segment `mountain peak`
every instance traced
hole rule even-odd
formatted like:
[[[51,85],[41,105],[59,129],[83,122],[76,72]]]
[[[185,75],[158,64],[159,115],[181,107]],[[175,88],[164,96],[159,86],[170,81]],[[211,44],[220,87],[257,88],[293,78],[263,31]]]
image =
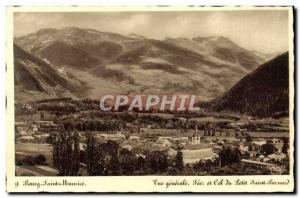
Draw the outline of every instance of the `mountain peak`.
[[[138,39],[146,39],[146,37],[144,37],[144,36],[132,33],[131,32],[128,36],[128,37]]]
[[[65,33],[63,34],[72,35],[77,35],[79,36],[83,34],[84,33],[84,29],[78,28],[79,27],[75,27],[71,26],[73,27],[68,27],[61,29],[61,32]]]
[[[219,44],[233,45],[237,45],[229,39],[229,38],[221,36],[211,36],[209,37],[197,37],[193,38],[194,41],[203,42],[205,41],[216,42]]]
[[[69,26],[64,28],[61,30],[68,31],[74,31],[83,30],[81,28],[74,26]]]
[[[39,30],[35,33],[39,35],[47,34],[51,34],[57,32],[58,30],[54,28],[44,28]]]

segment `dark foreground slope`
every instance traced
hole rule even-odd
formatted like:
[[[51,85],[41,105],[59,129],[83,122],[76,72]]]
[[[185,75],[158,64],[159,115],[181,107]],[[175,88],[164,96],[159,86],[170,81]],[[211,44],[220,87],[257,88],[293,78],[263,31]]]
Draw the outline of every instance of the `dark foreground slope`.
[[[32,99],[36,99],[40,97],[55,96],[73,96],[80,92],[82,86],[81,82],[73,78],[66,73],[60,71],[45,61],[38,58],[14,44],[14,76],[15,90],[16,100],[20,99],[22,100],[27,98]]]
[[[242,79],[221,97],[214,100],[209,104],[209,109],[216,111],[227,111],[236,112],[253,116],[264,117],[284,115],[288,115],[289,101],[289,76],[288,67],[289,63],[288,58],[288,52],[281,55],[260,66]]]

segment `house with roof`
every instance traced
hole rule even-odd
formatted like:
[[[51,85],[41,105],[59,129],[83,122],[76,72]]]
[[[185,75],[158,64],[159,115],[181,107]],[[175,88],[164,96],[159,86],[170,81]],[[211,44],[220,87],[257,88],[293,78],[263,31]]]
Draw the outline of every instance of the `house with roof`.
[[[198,133],[198,129],[196,125],[195,128],[195,132],[191,138],[190,144],[200,144],[201,142],[201,136],[199,132]]]

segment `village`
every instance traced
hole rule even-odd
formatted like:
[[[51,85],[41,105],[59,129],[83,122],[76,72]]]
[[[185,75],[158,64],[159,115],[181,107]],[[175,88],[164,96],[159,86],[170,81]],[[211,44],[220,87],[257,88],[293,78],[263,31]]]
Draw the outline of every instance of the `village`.
[[[77,101],[64,99],[56,101],[45,101],[28,105],[20,105],[19,115],[16,114],[15,130],[17,175],[58,175],[60,171],[55,165],[55,145],[57,140],[64,131],[78,134],[78,141],[79,153],[86,153],[88,148],[88,134],[91,134],[98,144],[105,144],[112,141],[118,146],[118,153],[125,150],[135,155],[135,158],[146,158],[148,152],[163,152],[166,156],[166,160],[170,161],[179,157],[183,167],[193,167],[210,162],[218,168],[237,163],[249,165],[267,170],[269,174],[288,174],[288,157],[289,147],[288,140],[289,136],[288,127],[277,123],[273,124],[274,120],[265,123],[251,118],[240,118],[229,116],[206,116],[163,113],[138,113],[125,111],[121,112],[100,112],[92,108],[95,104],[91,100]],[[88,174],[88,163],[83,160],[80,164],[79,172],[83,175]],[[188,174],[181,170],[177,174]],[[59,109],[59,114],[51,109]],[[40,163],[38,159],[43,158]]]

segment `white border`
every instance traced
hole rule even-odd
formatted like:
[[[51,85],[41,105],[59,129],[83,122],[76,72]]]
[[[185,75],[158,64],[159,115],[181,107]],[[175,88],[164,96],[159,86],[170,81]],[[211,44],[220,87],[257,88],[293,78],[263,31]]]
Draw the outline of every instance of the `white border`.
[[[65,0],[64,2],[53,0],[51,1],[46,1],[46,4],[50,4],[53,5],[58,4],[63,5],[61,4],[68,5],[73,5],[75,4],[80,5],[88,3],[90,5],[99,5],[99,1],[75,1]],[[128,2],[111,0],[108,2],[102,2],[102,5],[145,5],[145,3],[141,3],[141,1],[134,1]],[[245,1],[241,2],[242,1],[222,1],[221,4],[220,3],[220,1],[209,1],[210,5],[236,5],[243,4],[245,5]],[[255,1],[249,1],[246,5],[254,4],[261,5],[270,5],[275,4],[280,5],[284,2],[280,1],[266,1],[262,2],[253,0]],[[27,5],[33,5],[36,3],[33,1],[9,1],[9,4],[20,5],[20,4]],[[163,5],[170,4],[183,5],[183,3],[179,1],[173,0],[175,1],[166,1]],[[197,2],[193,1],[188,0],[184,1],[185,6],[186,5],[190,4],[191,5],[196,5],[200,2]],[[148,2],[147,1],[146,5],[161,5],[161,3],[155,0],[154,1]],[[284,3],[288,5],[296,4],[295,3],[295,1],[285,1]],[[1,86],[1,90],[4,92],[5,88]],[[2,41],[4,41],[3,37],[3,33],[1,36]],[[4,76],[0,76],[1,79],[4,80]],[[5,142],[5,138],[1,138],[2,141]],[[4,52],[4,48],[1,48],[2,52]],[[8,1],[4,1],[6,5]],[[2,117],[4,117],[4,114],[1,114]],[[3,17],[1,21],[4,21]],[[2,60],[2,63],[4,63],[4,60]],[[2,11],[3,11],[3,6],[2,8],[1,12]],[[0,104],[4,104],[4,102]],[[5,119],[1,119],[2,121]],[[4,168],[1,169],[4,170]],[[4,84],[3,82],[2,85]],[[4,126],[3,124],[2,127]],[[3,16],[3,12],[2,13]]]

